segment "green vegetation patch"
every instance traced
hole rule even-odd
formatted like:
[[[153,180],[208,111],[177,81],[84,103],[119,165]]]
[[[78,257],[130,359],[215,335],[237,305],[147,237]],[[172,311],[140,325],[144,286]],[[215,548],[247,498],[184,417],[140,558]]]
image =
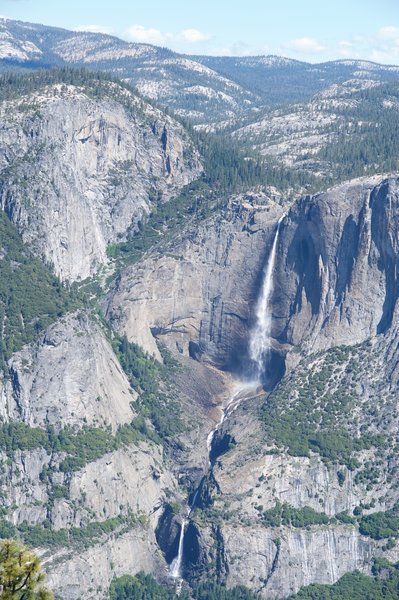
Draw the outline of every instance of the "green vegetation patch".
[[[344,347],[334,348],[304,360],[295,373],[285,378],[277,388],[269,396],[261,411],[261,416],[267,440],[286,450],[293,456],[309,456],[311,451],[318,453],[324,460],[345,465],[351,470],[360,466],[356,456],[359,451],[376,447],[386,447],[387,441],[386,436],[371,434],[364,431],[360,436],[356,433],[353,421],[353,409],[359,401],[355,388],[357,382],[362,376],[362,369],[367,369],[367,344],[357,347]],[[365,479],[372,476],[368,473],[364,473]]]
[[[10,358],[11,354],[21,348],[24,344],[32,342],[40,332],[66,313],[81,306],[81,302],[78,296],[69,289],[64,286],[38,258],[33,257],[24,245],[16,229],[4,213],[0,211],[0,321],[2,325],[0,337],[0,357],[1,365]]]
[[[397,504],[392,510],[384,512],[377,512],[363,516],[360,520],[359,525],[359,529],[361,534],[365,535],[377,540],[399,536],[399,507]]]
[[[196,589],[189,592],[183,589],[179,594],[174,586],[167,586],[158,584],[152,576],[141,572],[134,576],[126,575],[113,580],[110,587],[109,597],[111,600],[188,600],[191,598],[194,600],[255,600],[259,597],[246,588],[240,586],[229,589],[223,586],[212,583],[208,583],[200,584]]]
[[[200,180],[187,185],[177,196],[167,202],[154,204],[151,214],[139,223],[139,228],[125,242],[110,245],[107,250],[108,256],[116,259],[121,266],[133,264],[139,260],[146,251],[155,248],[160,250],[166,248],[167,244],[181,229],[185,225],[199,222],[210,216],[226,202],[226,198],[210,188],[204,181]]]
[[[182,420],[180,406],[176,398],[176,392],[172,382],[173,374],[180,366],[167,349],[160,346],[160,350],[164,363],[160,363],[145,353],[138,345],[128,342],[126,336],[114,339],[114,349],[126,374],[133,388],[139,393],[139,397],[134,406],[139,413],[141,419],[141,423],[145,423],[145,418],[150,420],[160,440],[165,439],[185,431],[185,426]]]
[[[287,504],[276,503],[274,508],[264,511],[261,515],[262,523],[267,527],[271,527],[290,526],[298,528],[307,527],[311,525],[324,525],[330,523],[330,518],[325,513],[317,512],[312,507],[295,508]]]
[[[199,585],[197,589],[194,592],[194,596],[195,600],[257,600],[259,596],[243,586],[239,586],[229,589],[223,586],[213,583],[205,583]]]
[[[318,151],[317,157],[328,163],[336,176],[342,180],[370,174],[397,171],[399,164],[399,125],[398,112],[396,107],[399,100],[399,88],[397,83],[387,83],[376,87],[362,90],[356,94],[356,101],[351,108],[346,107],[341,109],[334,106],[332,112],[345,118],[337,132],[335,124],[331,131],[333,141]],[[392,109],[386,106],[387,102],[392,102]]]
[[[64,546],[62,547],[76,546],[81,548],[85,548],[90,546],[97,542],[102,536],[117,532],[121,534],[144,522],[143,517],[131,514],[128,515],[115,517],[104,521],[94,521],[89,523],[85,526],[80,528],[74,527],[66,529],[52,530],[48,521],[41,525],[30,525],[26,523],[16,526],[4,520],[0,520],[0,539],[13,538],[19,538],[25,543],[33,547]]]
[[[242,143],[234,140],[229,136],[221,134],[211,134],[196,130],[186,124],[193,140],[201,155],[204,167],[204,180],[212,189],[216,187],[219,192],[231,193],[246,190],[257,185],[266,185],[275,187],[283,192],[293,188],[300,189],[306,188],[316,190],[319,184],[317,178],[308,173],[288,168],[278,164],[269,158],[265,159],[247,149],[243,152]]]
[[[97,428],[86,428],[76,431],[71,428],[64,428],[57,432],[51,425],[48,429],[33,428],[23,423],[14,422],[0,426],[0,447],[11,459],[15,451],[28,451],[41,448],[55,457],[57,454],[62,457],[58,468],[60,472],[68,473],[79,470],[87,464],[100,458],[104,455],[125,445],[145,439],[148,434],[139,420],[133,420],[130,425],[121,426],[114,436],[110,432]],[[45,467],[42,472],[41,478],[45,481],[55,467]]]
[[[87,94],[95,98],[113,97],[128,107],[132,108],[131,95],[140,100],[139,93],[127,84],[107,73],[91,71],[81,68],[62,67],[49,69],[32,71],[28,73],[7,72],[0,76],[0,102],[9,100],[13,100],[30,95],[47,87],[59,84],[70,85],[83,88]],[[25,102],[18,107],[21,112],[28,112],[36,109],[36,105]],[[126,91],[130,91],[130,98]],[[146,101],[147,105],[152,101]]]
[[[257,507],[263,526],[272,528],[284,526],[290,527],[303,528],[313,525],[323,525],[334,524],[337,522],[347,525],[357,525],[361,534],[377,540],[390,539],[395,546],[395,540],[399,535],[399,504],[395,505],[390,511],[373,513],[362,516],[362,509],[355,509],[354,513],[356,517],[343,512],[331,517],[324,513],[316,511],[310,507],[295,508],[285,503],[283,504],[277,502],[273,508],[263,511],[261,507]]]
[[[110,587],[109,596],[110,600],[177,600],[178,596],[174,587],[168,588],[169,587],[159,585],[151,575],[147,575],[141,572],[134,576],[126,575],[113,580]],[[183,592],[180,597],[183,600],[188,600],[189,597],[186,592]]]
[[[373,576],[367,576],[357,571],[344,575],[339,581],[332,585],[313,584],[303,588],[295,595],[291,596],[289,600],[397,600],[399,596],[399,563],[392,565],[383,559],[376,559],[372,570]]]

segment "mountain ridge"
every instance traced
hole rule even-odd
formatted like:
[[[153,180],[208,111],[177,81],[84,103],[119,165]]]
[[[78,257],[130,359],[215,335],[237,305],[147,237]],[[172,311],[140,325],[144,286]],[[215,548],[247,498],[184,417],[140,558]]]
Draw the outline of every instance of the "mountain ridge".
[[[263,106],[273,106],[306,99],[332,84],[341,82],[354,77],[363,78],[371,73],[378,80],[398,79],[399,67],[374,63],[370,61],[342,60],[324,62],[315,64],[274,55],[253,57],[220,57],[180,54],[166,48],[126,41],[107,34],[75,31],[3,19],[0,23],[0,54],[4,55],[0,62],[0,70],[68,65],[106,71],[127,80],[144,95],[173,110],[178,114],[194,123],[209,123],[254,111]],[[6,58],[7,47],[10,57]],[[277,77],[280,85],[275,86]]]

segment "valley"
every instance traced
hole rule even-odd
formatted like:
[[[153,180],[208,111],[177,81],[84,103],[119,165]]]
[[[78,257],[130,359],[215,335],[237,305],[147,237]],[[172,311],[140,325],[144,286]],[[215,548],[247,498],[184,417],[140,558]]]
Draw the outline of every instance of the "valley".
[[[399,159],[397,141],[399,68],[362,61],[338,61],[316,65],[275,57],[190,57],[151,45],[130,43],[102,34],[77,32],[1,19],[0,58],[0,264],[1,364],[0,387],[0,538],[19,539],[40,553],[49,588],[60,600],[120,599],[124,590],[146,589],[171,600],[325,598],[351,598],[354,589],[379,591],[397,586],[399,561],[398,364]]]

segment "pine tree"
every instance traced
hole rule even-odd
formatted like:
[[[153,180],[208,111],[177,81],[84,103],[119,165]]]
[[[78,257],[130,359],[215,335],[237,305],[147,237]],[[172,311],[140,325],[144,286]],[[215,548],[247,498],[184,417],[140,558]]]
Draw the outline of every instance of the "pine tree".
[[[53,600],[53,594],[41,586],[45,577],[42,572],[40,559],[35,554],[19,543],[14,540],[7,539],[0,542],[0,600]]]

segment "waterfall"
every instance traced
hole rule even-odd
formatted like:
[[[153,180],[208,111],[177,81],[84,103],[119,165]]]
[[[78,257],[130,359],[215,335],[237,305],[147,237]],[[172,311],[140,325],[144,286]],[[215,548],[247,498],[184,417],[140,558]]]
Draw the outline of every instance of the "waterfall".
[[[181,527],[179,542],[178,553],[175,559],[171,562],[170,572],[172,577],[182,579],[182,571],[183,553],[184,539],[186,524],[185,518],[182,522]]]
[[[261,381],[264,370],[264,365],[265,359],[270,350],[271,326],[272,323],[270,305],[270,301],[273,291],[273,275],[281,222],[285,215],[283,215],[278,222],[271,250],[263,272],[263,279],[261,292],[256,305],[256,323],[250,334],[250,340],[249,349],[250,357],[256,366],[256,376],[258,381]]]
[[[225,420],[239,405],[245,396],[242,395],[246,392],[253,390],[253,383],[240,382],[235,385],[235,388],[232,394],[222,406],[222,413],[219,421],[215,427],[210,432],[207,437],[207,447],[209,460],[208,461],[208,468],[212,470],[212,462],[211,457],[213,440],[217,432],[219,431]]]
[[[221,417],[217,425],[210,432],[207,439],[207,445],[209,461],[208,466],[209,472],[214,468],[211,460],[212,444],[214,436],[223,424],[226,418],[234,412],[245,398],[245,393],[253,390],[253,384],[244,383],[236,384],[236,389],[223,406]],[[199,491],[198,487],[191,500],[186,506],[187,512],[187,517],[182,521],[179,540],[178,553],[170,565],[170,575],[176,579],[182,579],[183,554],[184,546],[184,539],[187,525],[189,522],[191,514],[195,507]]]
[[[220,420],[210,432],[207,438],[208,461],[208,472],[212,472],[214,467],[211,457],[214,438],[223,425],[225,419],[231,416],[244,401],[251,398],[256,391],[256,387],[261,381],[264,370],[264,364],[270,349],[271,319],[270,302],[273,291],[273,274],[281,222],[285,215],[283,215],[278,222],[272,246],[267,263],[264,270],[261,292],[256,305],[256,324],[251,332],[249,348],[250,357],[256,366],[256,381],[238,381],[233,392],[223,404]],[[178,553],[170,565],[170,575],[182,583],[184,539],[187,527],[192,512],[195,507],[199,491],[198,487],[193,496],[192,501],[187,504],[187,516],[182,520],[178,548]]]

